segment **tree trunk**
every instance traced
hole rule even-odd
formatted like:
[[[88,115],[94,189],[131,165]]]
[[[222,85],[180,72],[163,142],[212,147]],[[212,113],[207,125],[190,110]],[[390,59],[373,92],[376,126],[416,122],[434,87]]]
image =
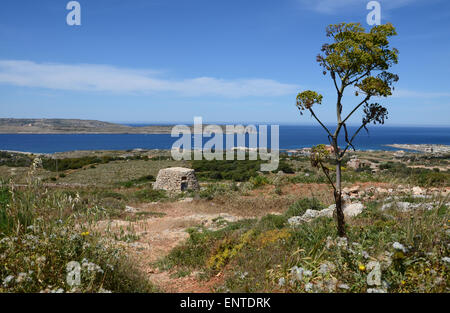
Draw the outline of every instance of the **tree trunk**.
[[[338,234],[341,238],[346,236],[345,227],[345,223],[342,204],[341,178],[341,161],[337,159],[336,170],[336,190],[334,194],[335,198],[336,208],[337,224]]]

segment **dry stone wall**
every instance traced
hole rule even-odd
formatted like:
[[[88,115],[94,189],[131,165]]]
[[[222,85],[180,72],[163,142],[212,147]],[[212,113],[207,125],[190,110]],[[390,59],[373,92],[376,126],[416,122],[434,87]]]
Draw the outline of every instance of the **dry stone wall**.
[[[169,191],[174,192],[180,192],[188,190],[199,190],[199,185],[193,169],[178,167],[173,167],[160,170],[157,176],[156,181],[153,186],[154,189],[160,189]]]

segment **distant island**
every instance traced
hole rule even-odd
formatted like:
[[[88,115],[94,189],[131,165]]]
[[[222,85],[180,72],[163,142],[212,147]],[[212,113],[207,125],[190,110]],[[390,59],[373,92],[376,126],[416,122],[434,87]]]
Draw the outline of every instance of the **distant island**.
[[[70,119],[27,119],[5,118],[0,118],[0,134],[171,134],[172,128],[176,125],[159,125],[137,126],[131,126],[94,120]],[[219,125],[224,133],[226,132],[226,125]],[[194,129],[193,125],[188,125],[193,133]],[[203,124],[204,128],[211,124]]]
[[[137,127],[93,120],[69,119],[26,119],[4,118],[0,118],[0,133],[3,134],[171,134],[172,125],[157,125]]]

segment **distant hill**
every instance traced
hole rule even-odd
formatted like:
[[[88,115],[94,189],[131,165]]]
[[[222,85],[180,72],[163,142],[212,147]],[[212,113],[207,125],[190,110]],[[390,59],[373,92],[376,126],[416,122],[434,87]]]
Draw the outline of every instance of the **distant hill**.
[[[96,134],[100,133],[119,134],[167,134],[171,132],[172,126],[152,126],[134,127],[111,123],[93,120],[67,119],[26,119],[0,118],[0,133],[19,134],[19,133],[28,134],[85,134],[89,133]]]

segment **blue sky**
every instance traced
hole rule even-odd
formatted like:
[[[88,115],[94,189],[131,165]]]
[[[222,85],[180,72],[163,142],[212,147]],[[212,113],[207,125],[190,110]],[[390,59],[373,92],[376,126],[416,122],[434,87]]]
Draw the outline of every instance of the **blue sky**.
[[[367,0],[81,0],[81,26],[67,26],[66,20],[68,0],[2,0],[0,6],[0,117],[53,118],[71,118],[94,119],[119,122],[192,122],[194,116],[202,116],[206,122],[269,122],[307,124],[315,123],[308,115],[300,116],[295,106],[296,93],[305,89],[316,90],[324,95],[323,103],[316,113],[327,123],[335,122],[335,92],[330,78],[324,76],[315,59],[325,41],[325,29],[328,24],[343,22],[361,22],[366,28]],[[392,45],[400,50],[400,60],[393,70],[401,76],[393,97],[380,100],[390,111],[388,125],[450,125],[450,2],[445,0],[381,0],[382,23],[392,22],[400,35],[392,40]],[[345,103],[348,109],[357,100],[349,94]],[[351,123],[359,123],[361,116],[357,114]]]

